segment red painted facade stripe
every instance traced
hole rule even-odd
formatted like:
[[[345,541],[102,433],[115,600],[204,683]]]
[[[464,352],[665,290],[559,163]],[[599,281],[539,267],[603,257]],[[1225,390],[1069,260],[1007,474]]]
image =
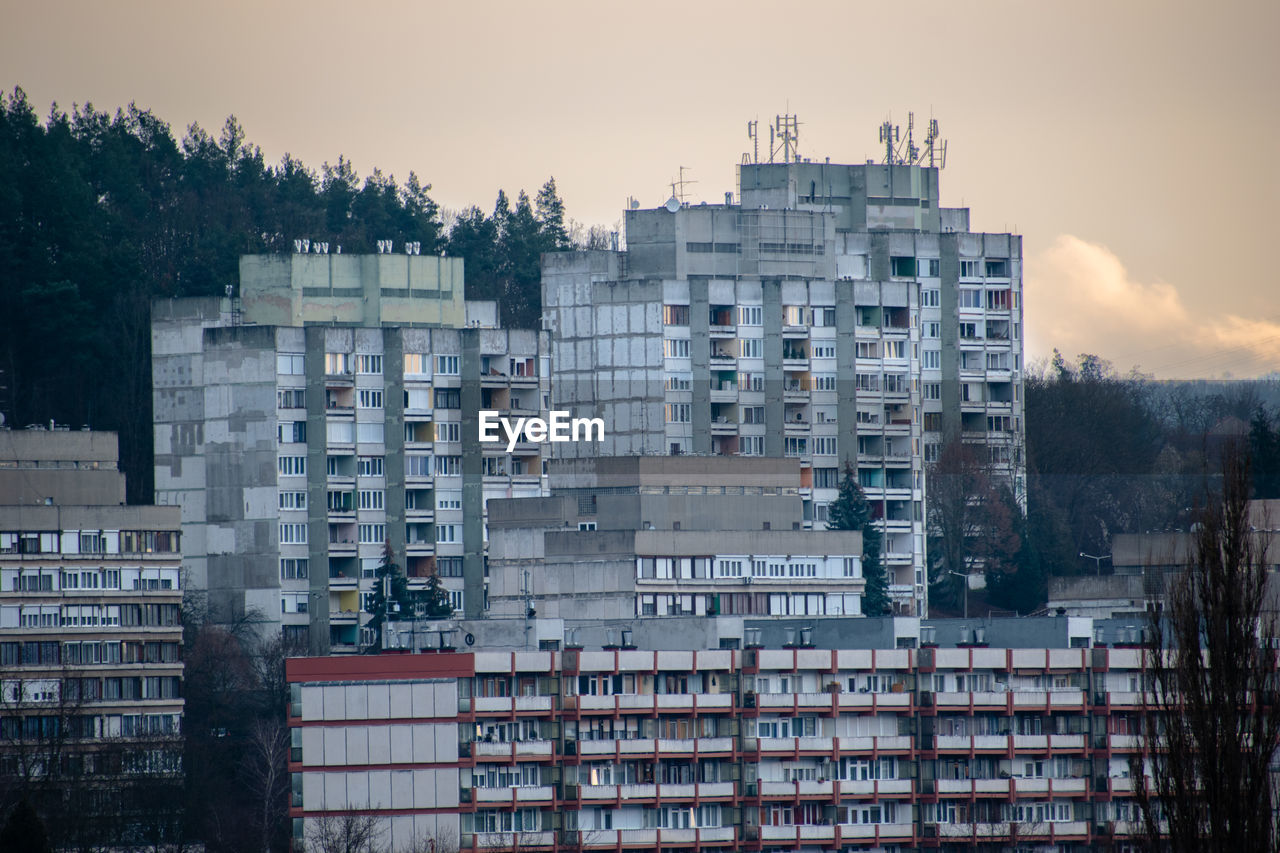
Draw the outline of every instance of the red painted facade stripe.
[[[407,680],[412,679],[473,677],[475,673],[473,653],[461,652],[442,654],[389,654],[291,658],[286,661],[286,679],[292,683],[362,681]]]

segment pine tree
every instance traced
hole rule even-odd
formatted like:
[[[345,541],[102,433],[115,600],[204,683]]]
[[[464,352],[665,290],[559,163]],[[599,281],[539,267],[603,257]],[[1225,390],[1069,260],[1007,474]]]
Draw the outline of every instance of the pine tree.
[[[837,499],[829,505],[827,530],[861,530],[863,538],[862,570],[866,585],[862,605],[863,615],[876,616],[891,612],[886,573],[881,561],[882,537],[872,518],[870,505],[857,482],[852,464],[846,459]]]
[[[563,201],[558,196],[554,177],[550,177],[535,197],[536,217],[540,225],[545,244],[542,251],[563,251],[572,248],[565,222],[565,213]]]

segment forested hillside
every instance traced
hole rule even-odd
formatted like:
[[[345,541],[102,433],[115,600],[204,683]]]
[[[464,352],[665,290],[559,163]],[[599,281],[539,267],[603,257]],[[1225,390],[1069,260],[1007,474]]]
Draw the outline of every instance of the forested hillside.
[[[507,326],[537,327],[540,315],[539,254],[571,245],[562,204],[550,179],[532,201],[522,190],[513,206],[502,191],[490,214],[474,206],[455,215],[448,230],[427,185],[413,172],[402,182],[374,168],[363,179],[345,157],[316,170],[288,155],[270,165],[232,116],[216,137],[194,124],[179,139],[160,116],[133,106],[110,113],[87,105],[68,112],[55,106],[43,120],[20,89],[0,96],[0,387],[0,409],[11,426],[55,422],[120,432],[122,466],[129,476],[129,501],[149,502],[152,494],[149,305],[156,298],[221,294],[235,284],[241,254],[291,251],[294,238],[325,240],[347,252],[371,252],[377,239],[420,242],[423,250],[464,257],[469,297],[499,299]]]

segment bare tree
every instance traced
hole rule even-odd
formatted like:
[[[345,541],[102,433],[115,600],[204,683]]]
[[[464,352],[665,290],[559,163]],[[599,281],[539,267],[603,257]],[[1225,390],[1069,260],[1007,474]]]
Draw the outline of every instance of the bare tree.
[[[383,829],[382,821],[376,815],[348,813],[344,814],[327,814],[310,820],[305,842],[305,853],[384,853],[384,848],[381,844]]]
[[[1151,849],[1179,851],[1273,851],[1277,849],[1274,779],[1270,767],[1280,736],[1280,672],[1270,639],[1277,637],[1275,618],[1263,615],[1266,586],[1266,543],[1250,529],[1248,506],[1250,486],[1249,460],[1238,446],[1224,454],[1221,496],[1208,498],[1197,529],[1193,563],[1169,585],[1163,620],[1153,606],[1145,657],[1148,682],[1144,697],[1143,746],[1131,763],[1145,844]]]
[[[276,718],[263,718],[255,721],[250,731],[244,762],[244,771],[253,799],[257,804],[257,833],[262,853],[271,853],[273,835],[278,835],[288,816],[288,798],[290,779],[288,772],[289,740],[288,730],[281,720]]]

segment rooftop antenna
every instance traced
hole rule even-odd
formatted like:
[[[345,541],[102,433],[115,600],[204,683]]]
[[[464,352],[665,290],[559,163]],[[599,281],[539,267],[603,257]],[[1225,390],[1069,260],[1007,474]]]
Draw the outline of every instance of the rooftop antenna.
[[[758,119],[748,121],[747,125],[748,133],[748,137],[752,140],[753,148],[750,161],[748,155],[744,153],[743,158],[743,164],[759,164],[759,140]]]
[[[930,118],[927,135],[924,142],[928,156],[930,167],[945,168],[947,141],[941,139],[937,119]]]
[[[774,155],[780,151],[783,163],[799,162],[798,147],[798,133],[799,123],[797,114],[784,114],[775,116],[775,121],[770,130],[770,163],[774,162]],[[780,144],[775,147],[775,140]]]
[[[920,154],[919,149],[915,146],[913,137],[914,127],[914,113],[909,111],[908,130],[906,144],[905,164],[914,165],[918,163]]]
[[[896,145],[900,139],[899,126],[892,124],[891,117],[880,126],[880,142],[885,143],[885,156],[884,163],[888,165],[894,165],[900,162],[896,152]]]
[[[683,177],[686,167],[679,165],[679,179],[671,182],[672,193],[672,197],[677,199],[681,204],[685,204],[685,197],[684,188],[686,184],[698,183],[696,180],[687,180]]]

